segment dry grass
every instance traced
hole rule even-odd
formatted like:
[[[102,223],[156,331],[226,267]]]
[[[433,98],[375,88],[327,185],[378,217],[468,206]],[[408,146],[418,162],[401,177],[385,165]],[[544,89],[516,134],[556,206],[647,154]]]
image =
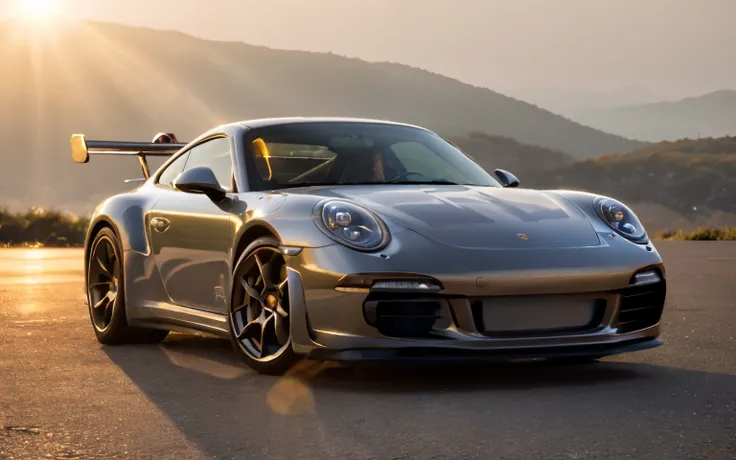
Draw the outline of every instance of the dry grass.
[[[686,232],[681,229],[676,231],[667,231],[661,232],[657,235],[658,239],[669,240],[707,241],[732,241],[736,240],[736,226],[731,227],[717,228],[700,228],[691,232]]]

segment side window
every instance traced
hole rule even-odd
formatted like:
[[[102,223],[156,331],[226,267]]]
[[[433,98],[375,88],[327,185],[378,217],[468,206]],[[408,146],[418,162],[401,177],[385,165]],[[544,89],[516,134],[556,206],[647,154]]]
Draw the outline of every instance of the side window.
[[[209,167],[214,173],[219,183],[225,190],[232,191],[233,187],[233,177],[232,162],[230,152],[230,144],[228,138],[216,138],[198,145],[190,151],[189,158],[185,166],[185,170],[203,166]]]
[[[171,163],[161,174],[158,179],[158,183],[172,188],[174,179],[182,172],[189,156],[189,152],[186,152]]]

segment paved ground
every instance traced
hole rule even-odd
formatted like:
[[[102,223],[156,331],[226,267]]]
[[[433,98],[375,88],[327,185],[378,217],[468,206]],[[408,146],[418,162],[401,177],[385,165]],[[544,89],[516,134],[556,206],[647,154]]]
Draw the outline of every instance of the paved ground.
[[[671,290],[664,319],[665,346],[588,366],[552,367],[543,365],[467,366],[380,368],[348,368],[308,362],[285,378],[257,376],[235,361],[227,342],[199,336],[173,335],[160,346],[103,347],[94,340],[81,289],[81,254],[75,250],[0,250],[0,458],[74,458],[193,459],[203,458],[316,459],[465,459],[469,458],[570,459],[732,459],[736,457],[736,243],[659,243],[668,271]]]

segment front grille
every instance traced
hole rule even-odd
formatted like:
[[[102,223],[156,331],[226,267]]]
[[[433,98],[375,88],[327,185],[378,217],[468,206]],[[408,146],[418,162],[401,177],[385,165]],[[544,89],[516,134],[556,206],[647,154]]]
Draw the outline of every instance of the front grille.
[[[417,338],[429,337],[436,321],[441,318],[439,314],[440,306],[440,299],[407,298],[386,296],[377,297],[372,295],[364,304],[364,312],[367,322],[378,329],[381,334],[390,337]]]
[[[488,297],[471,299],[471,310],[477,331],[488,337],[542,337],[563,334],[585,334],[600,328],[606,309],[607,303],[605,299],[592,297],[587,300],[563,295],[532,296]]]
[[[641,286],[632,287],[625,289],[620,292],[621,298],[619,309],[614,325],[617,329],[617,333],[626,333],[643,329],[656,325],[660,320],[663,310],[666,293],[666,286],[664,280],[658,283]]]

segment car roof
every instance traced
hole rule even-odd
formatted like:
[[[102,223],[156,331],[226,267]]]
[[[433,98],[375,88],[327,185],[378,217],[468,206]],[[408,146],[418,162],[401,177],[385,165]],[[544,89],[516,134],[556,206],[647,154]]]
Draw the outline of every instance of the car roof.
[[[385,120],[360,118],[338,117],[284,117],[280,118],[266,118],[243,121],[235,123],[248,128],[258,128],[270,126],[293,124],[314,123],[369,123],[411,127],[421,129],[426,131],[427,129],[420,126]]]

